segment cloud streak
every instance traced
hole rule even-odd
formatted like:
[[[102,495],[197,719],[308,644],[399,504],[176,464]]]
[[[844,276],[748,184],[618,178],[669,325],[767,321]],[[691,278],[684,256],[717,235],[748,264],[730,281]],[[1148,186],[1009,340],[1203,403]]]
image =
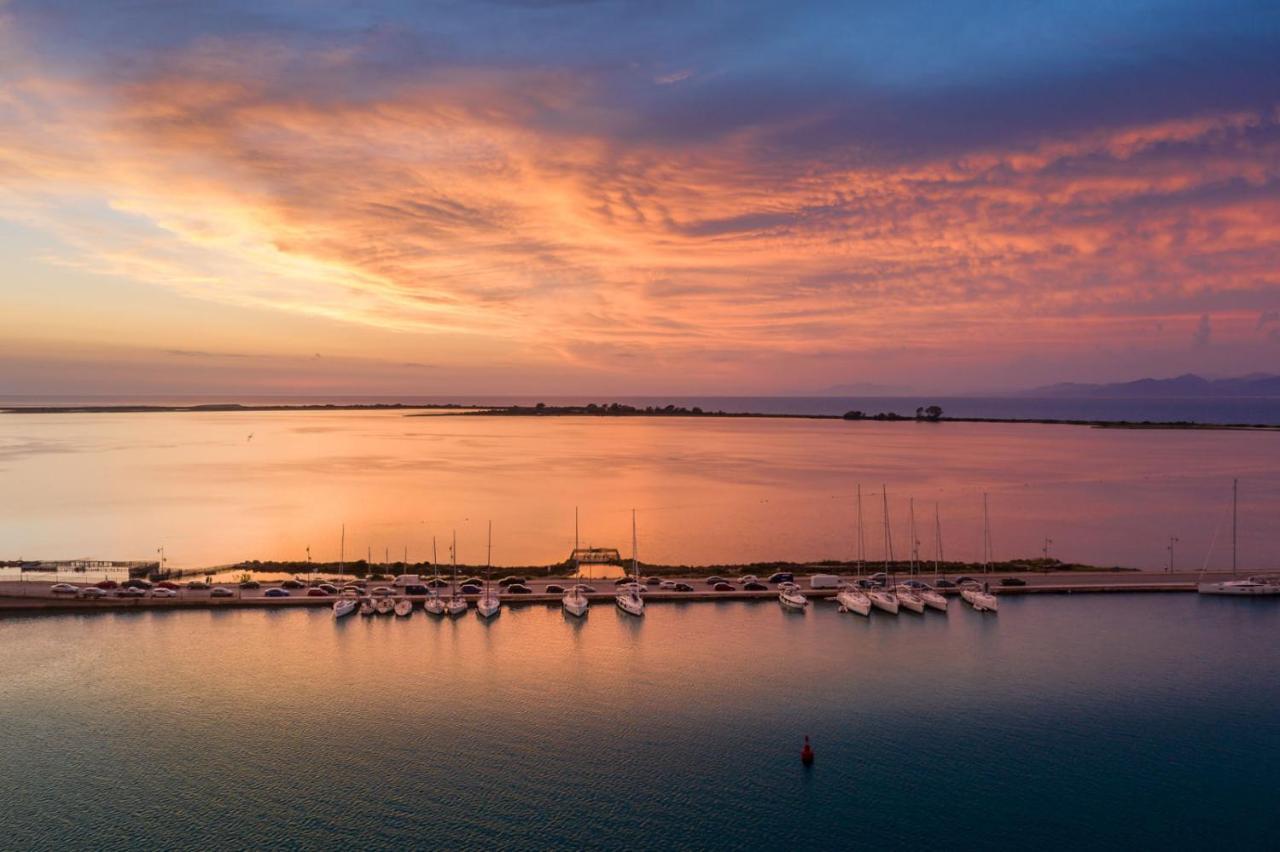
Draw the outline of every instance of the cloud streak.
[[[795,80],[760,89],[754,69],[716,66],[717,54],[604,63],[591,52],[561,63],[476,56],[466,33],[448,36],[386,26],[302,38],[244,18],[245,32],[163,37],[128,61],[91,55],[67,62],[34,37],[55,25],[18,10],[0,31],[8,59],[0,72],[0,216],[55,234],[67,248],[50,262],[169,287],[195,297],[255,308],[325,317],[396,332],[463,334],[500,342],[543,364],[623,376],[640,369],[675,375],[690,368],[714,381],[749,378],[761,357],[806,364],[818,384],[884,363],[886,343],[942,364],[959,349],[980,345],[993,361],[1117,344],[1158,323],[1199,320],[1196,343],[1209,343],[1208,314],[1214,314],[1216,339],[1251,327],[1280,291],[1280,91],[1249,104],[1176,103],[1162,115],[1099,115],[1034,124],[1040,109],[1014,110],[1016,130],[1002,137],[961,127],[947,146],[924,137],[911,109],[940,97],[937,86],[898,91],[861,82],[851,69],[824,67],[819,84],[786,102]],[[565,9],[522,9],[519,14],[564,21]],[[889,130],[864,128],[858,116],[898,119]],[[698,21],[690,21],[685,39],[697,42]]]

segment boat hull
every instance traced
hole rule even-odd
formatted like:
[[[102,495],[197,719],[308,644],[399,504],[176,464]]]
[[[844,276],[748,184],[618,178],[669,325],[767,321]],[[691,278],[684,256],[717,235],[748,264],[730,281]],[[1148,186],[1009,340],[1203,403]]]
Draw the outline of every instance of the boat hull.
[[[876,608],[887,613],[895,615],[899,613],[899,602],[896,596],[885,593],[873,593],[869,595],[872,605]]]
[[[998,612],[998,602],[995,596],[989,593],[978,590],[973,590],[966,589],[961,592],[962,598],[974,609],[979,612]]]
[[[920,594],[921,598],[928,607],[941,612],[946,612],[948,608],[948,601],[946,597],[936,592],[925,592]]]
[[[923,614],[926,607],[925,602],[918,596],[912,593],[905,593],[899,592],[897,597],[900,607],[912,612],[919,614]]]
[[[480,599],[476,605],[477,613],[484,618],[489,618],[498,614],[501,607],[499,600],[495,599]]]
[[[589,608],[589,600],[585,596],[581,597],[565,597],[562,601],[563,610],[576,617],[581,617],[585,616]]]
[[[807,607],[809,602],[803,595],[783,593],[779,595],[779,602],[782,607],[792,611],[804,611]]]
[[[836,600],[844,611],[850,612],[864,616],[869,616],[871,608],[871,602],[867,595],[848,592],[842,592],[836,595]]]
[[[1280,595],[1280,583],[1245,581],[1227,581],[1214,583],[1199,583],[1197,589],[1200,594],[1211,595],[1252,597]]]
[[[413,607],[412,601],[408,600],[401,600],[396,603],[394,607],[394,615],[401,617],[408,616],[412,613]]]
[[[643,600],[629,596],[618,596],[615,600],[618,608],[629,615],[640,617],[644,615],[644,605]]]

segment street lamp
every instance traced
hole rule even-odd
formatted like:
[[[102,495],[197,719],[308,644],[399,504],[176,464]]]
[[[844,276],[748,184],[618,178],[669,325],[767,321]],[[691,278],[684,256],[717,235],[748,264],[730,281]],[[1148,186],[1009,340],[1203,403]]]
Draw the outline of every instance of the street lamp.
[[[1169,555],[1167,573],[1173,573],[1174,555],[1174,545],[1180,541],[1179,538],[1171,536],[1168,543],[1167,548]]]
[[[1042,551],[1044,560],[1047,562],[1049,559],[1049,547],[1054,543],[1052,539],[1048,537],[1045,537]]]

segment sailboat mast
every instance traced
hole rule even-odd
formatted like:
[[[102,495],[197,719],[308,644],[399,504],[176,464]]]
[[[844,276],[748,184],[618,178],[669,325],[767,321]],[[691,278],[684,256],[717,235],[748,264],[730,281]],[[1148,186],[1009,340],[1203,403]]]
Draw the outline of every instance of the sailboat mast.
[[[636,582],[639,582],[638,567],[637,535],[636,530],[636,513],[634,508],[632,512],[633,540],[633,554],[632,563],[633,574]]]
[[[860,576],[864,573],[865,551],[864,528],[862,506],[861,483],[857,483],[857,555],[858,573]]]
[[[909,530],[911,539],[910,546],[910,574],[914,576],[918,559],[918,541],[914,513],[914,496],[909,499]]]
[[[986,491],[983,494],[983,519],[984,523],[983,534],[983,567],[984,573],[989,572],[991,551],[990,542],[989,517],[988,504],[988,495]]]
[[[344,573],[345,551],[345,524],[343,524],[341,528],[340,547],[340,562],[339,573],[340,577]]]
[[[1238,479],[1233,479],[1232,526],[1232,571],[1234,579],[1237,572],[1237,521],[1238,499]]]
[[[456,597],[456,528],[452,534],[452,542],[450,551],[452,571],[451,584],[451,596]]]
[[[885,570],[887,573],[890,569],[890,565],[893,560],[893,555],[890,520],[887,499],[887,487],[882,483],[883,511],[884,532],[885,544]]]
[[[935,502],[935,583],[937,582],[940,571],[940,564],[942,560],[942,545],[940,519],[940,510],[937,502]]]
[[[486,567],[486,593],[490,584],[491,576],[492,533],[492,521],[488,522],[487,544]]]

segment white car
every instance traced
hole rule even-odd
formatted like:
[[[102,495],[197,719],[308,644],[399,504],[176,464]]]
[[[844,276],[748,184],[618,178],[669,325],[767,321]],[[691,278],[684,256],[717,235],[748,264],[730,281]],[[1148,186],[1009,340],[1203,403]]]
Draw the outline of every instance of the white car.
[[[146,591],[142,589],[134,587],[125,587],[120,589],[116,592],[117,596],[123,598],[138,598],[146,596]]]
[[[59,583],[52,585],[51,592],[58,594],[76,594],[79,590],[77,586],[67,583]]]
[[[79,591],[79,597],[86,599],[98,599],[106,597],[107,593],[105,590],[95,587],[87,587]]]
[[[151,596],[155,598],[173,598],[177,596],[177,592],[171,589],[160,587],[162,588],[156,588],[151,591]]]
[[[234,592],[228,588],[222,587],[216,587],[211,590],[210,595],[212,597],[226,598],[227,597],[234,597]]]
[[[664,590],[674,590],[677,585],[675,581],[671,580],[664,580],[659,583],[659,589]]]
[[[740,578],[739,581],[742,584],[753,583],[753,582],[757,583],[760,582],[759,578],[755,575],[747,575]]]

